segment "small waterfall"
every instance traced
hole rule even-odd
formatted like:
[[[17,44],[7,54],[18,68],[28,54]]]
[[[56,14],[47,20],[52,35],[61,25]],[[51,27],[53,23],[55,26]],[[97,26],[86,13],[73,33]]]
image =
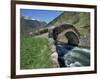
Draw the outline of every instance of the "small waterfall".
[[[58,53],[58,60],[61,68],[62,67],[76,67],[89,66],[90,64],[90,49],[78,47],[73,46],[65,44],[60,44],[56,46],[56,49]]]

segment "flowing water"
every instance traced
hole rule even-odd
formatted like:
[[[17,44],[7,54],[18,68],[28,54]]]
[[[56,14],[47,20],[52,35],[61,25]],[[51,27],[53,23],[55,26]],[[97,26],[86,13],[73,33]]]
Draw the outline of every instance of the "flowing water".
[[[61,68],[62,67],[79,67],[86,66],[90,66],[90,49],[86,48],[76,47],[78,46],[73,46],[65,44],[60,44],[56,46],[56,49],[58,53],[58,60]]]

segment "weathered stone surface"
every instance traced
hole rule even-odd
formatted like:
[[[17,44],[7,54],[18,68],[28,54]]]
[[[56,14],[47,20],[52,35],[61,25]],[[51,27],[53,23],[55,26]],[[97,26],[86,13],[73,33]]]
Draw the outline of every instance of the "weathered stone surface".
[[[56,51],[56,47],[54,43],[55,42],[53,38],[49,38],[48,41],[49,41],[49,45],[51,52],[51,56],[52,64],[54,68],[57,67],[59,67],[58,57],[58,53]]]

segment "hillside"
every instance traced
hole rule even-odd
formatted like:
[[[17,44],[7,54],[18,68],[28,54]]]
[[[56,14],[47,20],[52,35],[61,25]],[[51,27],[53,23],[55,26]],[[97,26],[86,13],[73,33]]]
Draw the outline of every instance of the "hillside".
[[[62,24],[70,24],[74,26],[75,26],[75,28],[79,31],[80,35],[80,44],[78,45],[89,47],[90,45],[90,13],[86,12],[68,12],[70,11],[66,12],[68,11],[64,12],[52,21],[46,26],[48,27],[52,26],[56,26],[56,27]]]
[[[30,19],[26,19],[24,15],[23,17],[21,14],[20,20],[21,34],[22,35],[26,35],[30,32],[36,29],[39,29],[45,26],[46,24],[46,22],[35,20]]]

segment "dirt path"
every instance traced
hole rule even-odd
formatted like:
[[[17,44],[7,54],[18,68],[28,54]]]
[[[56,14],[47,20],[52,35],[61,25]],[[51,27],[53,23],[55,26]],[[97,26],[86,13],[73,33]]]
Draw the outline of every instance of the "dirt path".
[[[34,37],[43,37],[48,38],[48,33],[44,33],[44,34],[37,35]]]

